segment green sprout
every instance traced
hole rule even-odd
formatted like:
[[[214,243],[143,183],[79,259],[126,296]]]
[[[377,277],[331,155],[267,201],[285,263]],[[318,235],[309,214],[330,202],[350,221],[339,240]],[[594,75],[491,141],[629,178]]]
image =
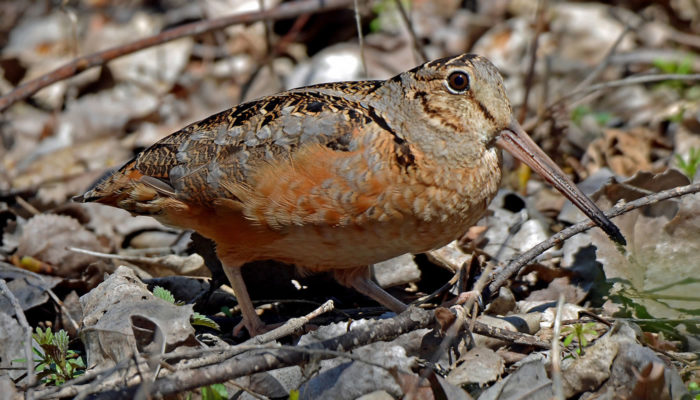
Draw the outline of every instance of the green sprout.
[[[212,384],[212,385],[200,387],[201,395],[201,400],[228,400],[229,396],[228,392],[224,384]],[[193,392],[188,392],[184,399],[188,400],[192,400],[193,396]]]
[[[690,148],[688,155],[687,160],[677,154],[676,156],[676,160],[679,167],[692,182],[700,164],[700,149],[696,148]]]
[[[575,338],[579,347],[575,350],[576,356],[582,356],[584,353],[584,347],[588,346],[588,342],[586,335],[592,336],[597,335],[597,331],[594,328],[596,322],[591,322],[584,324],[574,324],[570,326],[567,326],[562,329],[562,334],[567,335],[562,343],[567,348]]]
[[[605,126],[612,119],[613,115],[609,112],[601,111],[603,112],[594,112],[589,106],[585,105],[581,105],[574,108],[571,112],[571,119],[576,125],[580,126],[584,117],[587,115],[592,115],[599,126]]]
[[[653,66],[658,69],[662,72],[668,74],[677,74],[686,75],[692,73],[693,69],[693,60],[689,57],[685,57],[681,62],[660,59],[656,59],[652,61]]]
[[[194,312],[191,320],[191,324],[197,326],[203,326],[211,328],[216,330],[220,330],[219,325],[214,321],[208,317],[204,315],[197,312]],[[177,305],[182,305],[185,303],[176,301],[171,292],[164,288],[157,285],[153,290],[153,294],[157,297],[170,303]]]
[[[688,385],[688,390],[692,399],[696,400],[700,400],[700,385],[696,382],[690,382]]]
[[[201,389],[202,400],[227,400],[229,397],[228,392],[226,388],[223,384],[214,384],[209,386],[203,387]]]
[[[42,383],[53,385],[61,385],[67,381],[85,373],[85,366],[84,362],[77,352],[68,349],[69,339],[67,332],[62,329],[54,334],[50,327],[43,330],[37,326],[36,331],[32,336],[41,349],[33,346],[33,352],[39,358],[32,360],[36,363],[35,370]],[[12,361],[21,362],[27,362],[27,359],[18,359]]]
[[[685,57],[681,62],[669,60],[657,59],[652,61],[653,66],[665,74],[686,75],[693,73],[693,60],[689,57]],[[687,87],[686,83],[678,80],[667,80],[657,86],[664,86],[681,91]]]

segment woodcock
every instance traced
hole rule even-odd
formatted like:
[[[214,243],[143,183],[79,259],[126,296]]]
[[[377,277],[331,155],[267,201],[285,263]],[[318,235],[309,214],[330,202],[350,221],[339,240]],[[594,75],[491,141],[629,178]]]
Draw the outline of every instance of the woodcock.
[[[159,141],[77,199],[117,206],[136,214],[152,216],[165,224],[194,230],[213,240],[242,310],[244,323],[252,336],[265,329],[252,304],[239,268],[251,261],[273,259],[315,271],[331,270],[340,283],[350,286],[398,313],[407,307],[370,280],[368,265],[406,253],[420,253],[443,246],[461,235],[480,218],[499,188],[502,175],[501,147],[548,180],[617,242],[625,243],[620,232],[529,137],[515,120],[498,71],[486,58],[468,54],[431,61],[385,81],[365,81],[322,84],[294,89],[231,108],[188,126]]]

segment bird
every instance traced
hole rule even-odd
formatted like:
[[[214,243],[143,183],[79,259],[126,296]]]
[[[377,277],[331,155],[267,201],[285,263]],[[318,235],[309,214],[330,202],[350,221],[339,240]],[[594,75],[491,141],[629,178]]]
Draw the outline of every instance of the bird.
[[[136,215],[151,215],[164,224],[195,231],[212,240],[238,302],[249,334],[254,337],[267,329],[251,302],[240,268],[257,260],[274,260],[295,265],[309,272],[331,271],[336,281],[370,297],[397,314],[408,307],[370,280],[370,265],[407,253],[421,253],[438,248],[463,235],[482,216],[501,185],[503,148],[551,183],[619,244],[626,242],[619,230],[604,214],[533,141],[514,118],[499,70],[487,58],[469,53],[430,61],[386,80],[325,83],[288,90],[236,106],[182,128],[137,154],[135,158],[75,199],[82,202],[96,202],[125,209]]]

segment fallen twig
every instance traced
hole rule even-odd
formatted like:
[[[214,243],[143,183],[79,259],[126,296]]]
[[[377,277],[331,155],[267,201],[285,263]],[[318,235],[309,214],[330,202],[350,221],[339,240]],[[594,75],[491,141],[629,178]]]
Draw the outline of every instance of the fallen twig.
[[[428,60],[427,56],[423,47],[418,38],[414,28],[412,22],[401,1],[399,0],[395,0],[396,5],[401,16],[410,34],[416,53],[421,57],[420,64]]]
[[[535,67],[537,59],[537,51],[540,37],[546,26],[546,11],[548,7],[548,0],[539,0],[537,4],[536,18],[534,35],[528,52],[530,56],[528,67],[524,82],[524,93],[522,103],[518,115],[518,120],[522,125],[527,115],[528,101],[533,84],[535,73]]]
[[[243,343],[243,345],[258,344],[264,344],[292,334],[300,329],[312,320],[322,314],[332,311],[335,308],[332,299],[322,304],[321,306],[304,316],[290,319],[281,326],[263,334],[254,337]]]
[[[520,332],[516,332],[496,327],[477,321],[475,321],[472,331],[474,333],[502,340],[509,343],[530,346],[548,350],[551,346],[550,343],[539,339],[532,335]]]
[[[235,362],[220,363],[202,368],[181,370],[156,380],[153,385],[152,392],[164,396],[203,386],[226,381],[237,377],[299,364],[310,361],[312,356],[323,359],[338,356],[355,358],[351,355],[343,352],[377,341],[391,340],[407,332],[426,327],[433,321],[433,312],[410,307],[407,311],[392,319],[378,321],[373,324],[359,328],[341,336],[305,346],[284,346],[276,347],[271,350],[248,356]],[[138,385],[127,387],[118,394],[128,397],[135,392]],[[259,349],[259,346],[251,346],[251,349]]]
[[[570,99],[587,95],[597,91],[611,88],[627,86],[637,84],[659,82],[672,80],[685,81],[700,81],[700,74],[649,74],[647,75],[641,75],[631,76],[623,79],[604,82],[575,90],[553,102],[548,108],[550,110],[559,104]]]
[[[76,75],[88,69],[102,65],[116,58],[184,37],[197,35],[221,29],[237,24],[245,24],[265,20],[272,21],[294,17],[307,13],[322,11],[344,7],[351,5],[354,0],[303,0],[293,2],[283,3],[272,9],[245,13],[191,23],[161,32],[161,33],[95,53],[79,57],[68,63],[46,74],[18,86],[8,94],[0,98],[0,112],[5,110],[14,103],[27,98],[43,88]]]
[[[154,267],[165,268],[182,274],[186,274],[200,268],[204,267],[204,259],[198,254],[193,254],[186,256],[181,256],[173,254],[169,254],[164,256],[153,257],[121,255],[105,253],[74,247],[67,247],[67,250],[96,257],[125,261],[141,267]]]
[[[581,232],[583,232],[596,226],[592,220],[585,220],[569,227],[557,233],[514,259],[498,272],[494,279],[488,288],[488,293],[495,294],[506,282],[512,276],[546,250]],[[672,198],[694,193],[700,192],[700,183],[696,183],[685,186],[673,188],[640,198],[630,202],[618,205],[608,210],[605,214],[609,219],[628,212],[632,210]]]
[[[227,348],[208,348],[178,353],[177,358],[194,359],[192,363],[180,367],[177,371],[156,380],[150,392],[165,395],[231,379],[248,374],[276,369],[309,361],[311,357],[324,359],[334,357],[342,357],[359,361],[381,368],[387,367],[354,356],[346,351],[374,342],[391,340],[405,333],[430,326],[434,320],[434,313],[412,307],[409,310],[392,319],[378,321],[335,338],[304,346],[288,346],[249,344],[243,344]],[[54,398],[58,396],[74,396],[79,393],[91,394],[115,389],[123,398],[134,394],[140,383],[132,377],[124,377],[123,382],[131,385],[122,389],[116,389],[104,379],[121,368],[117,367],[98,371],[90,371],[85,375],[63,385],[59,391],[54,388],[48,388],[37,393],[37,398]],[[544,348],[549,348],[549,344],[529,335],[493,327],[475,321],[473,328],[474,333],[486,335],[512,343]],[[262,350],[264,351],[231,361],[234,356],[250,350]],[[102,378],[104,383],[99,385],[87,384],[91,378]],[[202,355],[213,352],[218,353],[202,362]],[[172,354],[163,354],[160,358],[169,358]],[[121,363],[123,369],[133,363]]]

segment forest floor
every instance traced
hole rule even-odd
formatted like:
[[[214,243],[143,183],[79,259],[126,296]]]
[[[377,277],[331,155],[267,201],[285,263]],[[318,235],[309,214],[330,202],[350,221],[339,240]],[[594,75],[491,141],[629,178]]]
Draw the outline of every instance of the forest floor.
[[[575,1],[459,0],[365,1],[335,0],[200,0],[128,1],[77,0],[61,1],[3,1],[0,25],[0,398],[146,398],[439,399],[700,399],[700,173],[700,3],[695,0],[582,2]],[[474,52],[491,60],[502,73],[515,116],[532,137],[603,211],[611,210],[628,244],[623,247],[612,242],[557,191],[505,154],[503,186],[484,217],[462,237],[443,248],[423,254],[402,256],[373,266],[374,279],[396,297],[415,306],[399,316],[334,281],[330,274],[307,275],[279,262],[257,262],[242,269],[260,318],[281,328],[252,339],[237,327],[242,316],[209,240],[117,208],[72,202],[96,181],[159,140],[189,124],[246,101],[296,87],[325,82],[389,78],[431,59]]]

